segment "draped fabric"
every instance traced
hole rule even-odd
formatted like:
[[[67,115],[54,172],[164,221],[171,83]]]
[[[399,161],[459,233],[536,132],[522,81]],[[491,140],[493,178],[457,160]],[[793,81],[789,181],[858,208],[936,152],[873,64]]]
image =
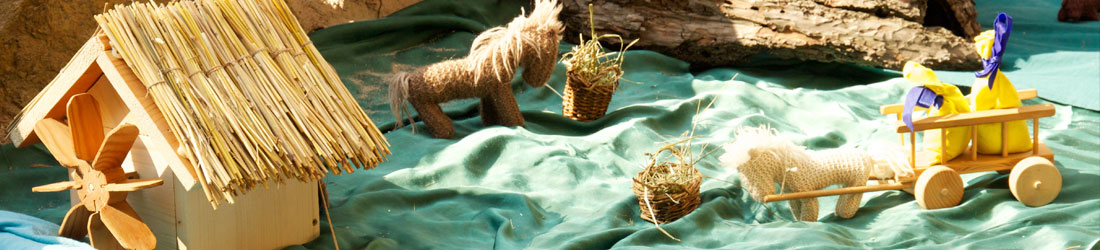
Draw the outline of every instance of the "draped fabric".
[[[818,222],[801,222],[792,218],[786,202],[759,204],[743,191],[735,170],[718,166],[716,148],[730,140],[737,127],[767,124],[810,150],[872,146],[879,143],[897,143],[896,117],[879,115],[879,105],[901,103],[912,84],[895,71],[845,65],[757,58],[753,63],[729,68],[693,69],[686,62],[644,50],[626,52],[625,75],[605,117],[592,122],[577,122],[561,116],[561,99],[547,88],[530,88],[517,77],[512,86],[526,123],[523,127],[483,126],[473,99],[444,104],[443,111],[456,121],[454,139],[433,139],[420,123],[395,130],[381,79],[390,74],[466,54],[475,34],[517,16],[527,0],[486,0],[454,1],[428,0],[383,19],[351,23],[319,30],[310,36],[344,79],[346,85],[389,140],[394,154],[376,169],[326,178],[333,232],[322,218],[320,238],[292,249],[331,249],[334,235],[343,249],[500,249],[711,248],[715,249],[860,248],[950,248],[1091,249],[1100,241],[1100,113],[1087,109],[1100,90],[1088,92],[1099,80],[1096,33],[1083,33],[1099,23],[1063,24],[1055,20],[1057,0],[1033,0],[1009,6],[990,0],[978,0],[979,19],[990,29],[995,12],[1011,13],[1016,20],[1011,53],[1006,53],[1001,67],[1021,89],[1039,87],[1040,99],[1023,101],[1024,106],[1055,102],[1057,115],[1041,120],[1039,137],[1055,152],[1055,164],[1063,176],[1063,190],[1051,204],[1030,208],[1015,200],[1008,188],[1008,177],[991,172],[962,175],[966,188],[961,205],[939,210],[922,210],[909,193],[894,190],[864,193],[859,210],[851,220],[835,216],[836,197],[821,198]],[[703,178],[700,207],[685,217],[661,227],[684,241],[671,240],[639,216],[639,208],[631,189],[631,178],[644,168],[647,153],[676,140],[695,126],[694,149]],[[64,180],[66,173],[41,146],[18,149],[0,145],[0,208],[60,223],[69,204],[65,193],[30,193],[30,187]],[[942,81],[955,84],[974,82],[973,71],[936,72]],[[559,64],[548,85],[560,92],[564,87],[564,67]],[[1049,91],[1043,86],[1074,86],[1075,91]],[[562,43],[558,54],[569,51],[571,45]]]

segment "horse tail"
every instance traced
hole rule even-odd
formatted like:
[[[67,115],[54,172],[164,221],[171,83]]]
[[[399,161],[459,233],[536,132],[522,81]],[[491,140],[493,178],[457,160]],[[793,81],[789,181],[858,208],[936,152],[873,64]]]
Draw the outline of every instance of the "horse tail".
[[[408,98],[408,87],[411,82],[411,75],[407,72],[400,72],[387,79],[389,85],[388,94],[391,111],[395,118],[396,125],[395,129],[400,128],[404,126],[404,118],[408,116],[409,124],[416,123],[411,116],[405,103]]]

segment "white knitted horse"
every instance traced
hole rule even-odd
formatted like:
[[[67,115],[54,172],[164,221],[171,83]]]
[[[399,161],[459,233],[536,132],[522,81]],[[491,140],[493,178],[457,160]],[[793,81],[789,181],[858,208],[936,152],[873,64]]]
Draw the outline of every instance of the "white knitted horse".
[[[719,159],[722,164],[737,169],[743,188],[756,201],[762,201],[764,196],[774,194],[776,189],[774,185],[779,184],[783,193],[800,192],[822,189],[831,185],[838,184],[844,187],[864,186],[874,171],[875,178],[885,178],[893,175],[895,171],[890,169],[896,161],[885,161],[862,150],[854,149],[834,149],[818,151],[808,151],[786,139],[777,135],[775,130],[764,126],[759,127],[742,127],[736,133],[736,141],[723,146],[726,152]],[[805,221],[817,221],[818,203],[816,197],[789,201],[792,214],[797,219]],[[858,211],[862,193],[839,195],[835,213],[842,218],[850,218]]]

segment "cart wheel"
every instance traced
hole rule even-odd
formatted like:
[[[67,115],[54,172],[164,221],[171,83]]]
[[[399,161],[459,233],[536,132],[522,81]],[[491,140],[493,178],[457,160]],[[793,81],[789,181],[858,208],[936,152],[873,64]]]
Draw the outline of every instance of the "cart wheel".
[[[1062,178],[1059,171],[1050,161],[1045,158],[1036,156],[1032,156],[1018,162],[1012,170],[1009,179],[1009,186],[1012,193],[1019,201],[1029,206],[1042,206],[1049,203],[1055,199],[1060,191],[1062,183]]]
[[[960,203],[963,195],[963,184],[960,175],[953,169],[941,165],[937,165],[927,169],[920,175],[915,185],[915,197],[919,205],[926,209],[935,209],[952,207]]]

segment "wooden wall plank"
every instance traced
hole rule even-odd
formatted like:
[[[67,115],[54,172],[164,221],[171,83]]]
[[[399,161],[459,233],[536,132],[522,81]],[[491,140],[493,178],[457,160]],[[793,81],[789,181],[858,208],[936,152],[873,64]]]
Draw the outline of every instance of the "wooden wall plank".
[[[214,210],[205,197],[200,188],[185,189],[177,188],[177,203],[181,224],[178,229],[180,245],[178,249],[281,249],[287,246],[307,243],[319,236],[319,229],[318,189],[317,182],[306,183],[289,179],[285,185],[273,185],[266,189],[261,187],[242,196],[234,197],[235,202],[231,204],[224,203]]]

